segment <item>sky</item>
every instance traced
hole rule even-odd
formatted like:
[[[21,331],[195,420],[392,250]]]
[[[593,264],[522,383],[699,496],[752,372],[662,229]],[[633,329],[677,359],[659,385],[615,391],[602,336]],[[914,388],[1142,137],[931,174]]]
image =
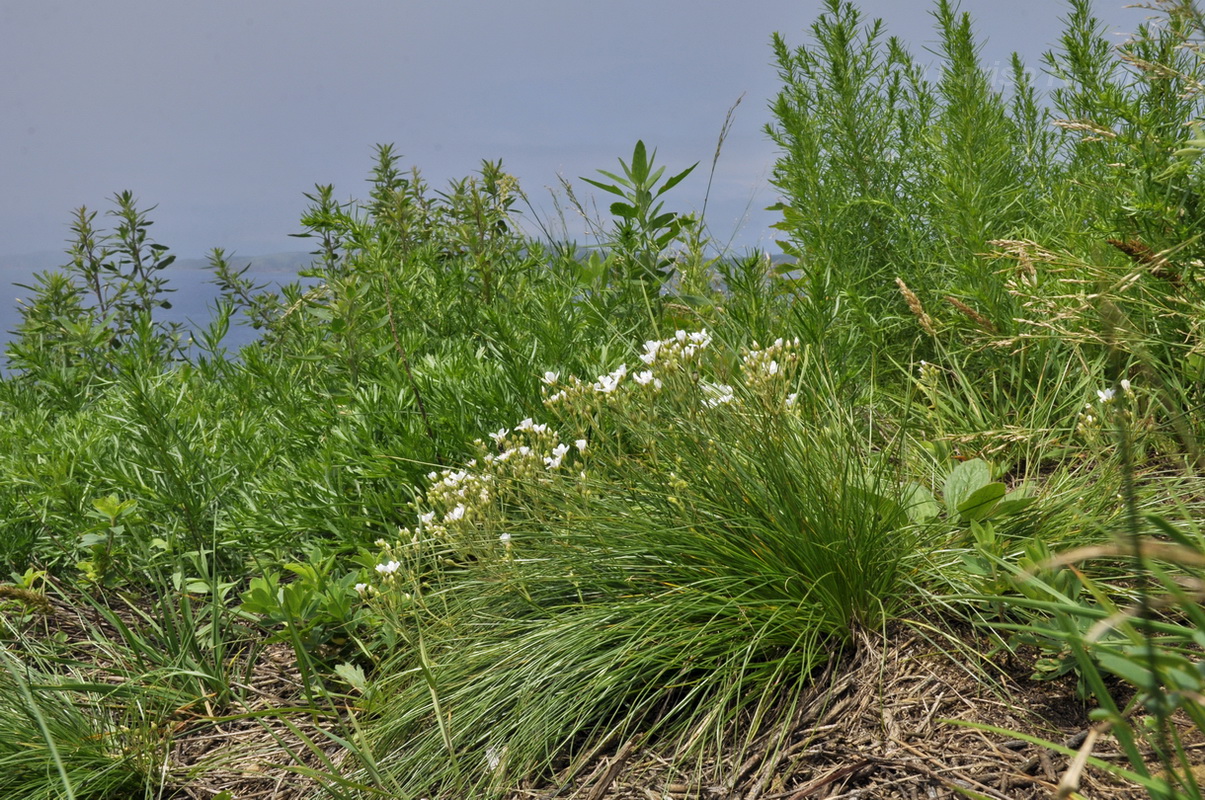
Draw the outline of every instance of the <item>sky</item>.
[[[711,162],[727,111],[741,97],[711,187],[707,220],[714,237],[738,248],[772,248],[775,193],[768,181],[776,152],[763,131],[779,83],[768,42],[779,31],[793,47],[809,41],[807,29],[821,10],[821,0],[339,0],[105,0],[0,0],[0,256],[63,250],[75,207],[109,210],[113,193],[130,189],[152,213],[154,238],[183,257],[201,256],[215,246],[246,256],[307,249],[292,237],[314,184],[334,184],[337,198],[364,198],[376,143],[393,143],[405,169],[416,165],[434,189],[473,172],[483,159],[502,159],[542,215],[552,214],[551,191],[563,177],[605,209],[607,200],[579,179],[616,166],[642,138],[671,174],[699,161],[697,172],[666,196],[668,210],[700,210]],[[1017,49],[1032,68],[1059,33],[1066,4],[1053,0],[962,0],[982,41],[985,66],[999,66]],[[861,0],[866,17],[878,17],[920,57],[936,43],[929,3],[919,0]],[[1096,0],[1097,15],[1120,31],[1133,31],[1146,12],[1124,9],[1129,0]]]

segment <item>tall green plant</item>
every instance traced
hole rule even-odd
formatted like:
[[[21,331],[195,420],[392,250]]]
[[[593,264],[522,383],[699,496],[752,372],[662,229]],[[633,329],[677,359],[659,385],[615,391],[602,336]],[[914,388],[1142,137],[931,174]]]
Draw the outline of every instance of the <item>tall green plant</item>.
[[[614,183],[606,183],[588,178],[582,180],[622,199],[611,204],[610,211],[617,218],[610,245],[615,250],[616,262],[613,276],[621,281],[638,281],[656,291],[669,277],[666,271],[671,262],[662,257],[663,252],[692,223],[690,218],[676,212],[663,212],[664,202],[658,202],[659,198],[686,178],[696,167],[697,163],[657,185],[664,173],[665,167],[654,168],[656,151],[649,155],[642,140],[637,141],[629,164],[620,159],[623,176],[602,170],[597,171]]]
[[[36,285],[23,287],[35,292],[31,301],[21,309],[22,320],[6,352],[9,367],[30,381],[45,382],[66,391],[70,383],[79,390],[119,367],[122,351],[137,353],[135,360],[162,364],[183,354],[180,325],[155,319],[155,310],[170,308],[168,280],[161,273],[176,260],[165,245],[155,242],[149,235],[151,209],[140,209],[131,191],[123,191],[113,196],[114,207],[106,214],[116,221],[111,233],[95,228],[96,213],[80,207],[72,226],[71,261],[56,273],[38,275]]]

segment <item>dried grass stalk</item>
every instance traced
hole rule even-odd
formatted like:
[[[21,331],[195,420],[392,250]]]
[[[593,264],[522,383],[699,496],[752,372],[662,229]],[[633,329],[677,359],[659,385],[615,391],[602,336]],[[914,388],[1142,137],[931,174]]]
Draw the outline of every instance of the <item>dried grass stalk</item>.
[[[922,329],[931,336],[936,336],[936,331],[932,320],[925,311],[919,298],[907,285],[900,277],[895,279],[900,291],[907,303],[909,308],[917,319]]]

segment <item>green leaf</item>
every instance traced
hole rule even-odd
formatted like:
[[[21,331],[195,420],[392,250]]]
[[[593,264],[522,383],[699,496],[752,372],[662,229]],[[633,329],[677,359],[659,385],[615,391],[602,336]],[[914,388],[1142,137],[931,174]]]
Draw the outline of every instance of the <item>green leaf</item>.
[[[909,520],[915,524],[922,524],[936,517],[940,512],[940,507],[934,496],[927,488],[915,483],[908,483],[901,488],[901,500]]]
[[[1015,514],[1029,507],[1035,503],[1037,498],[1027,495],[1024,490],[1017,490],[1006,495],[999,503],[994,510],[995,514],[1001,516],[1007,516]]]
[[[645,145],[642,140],[638,140],[635,146],[633,154],[631,170],[633,177],[637,179],[636,183],[644,183],[643,179],[648,175],[649,163],[647,158]]]
[[[1158,689],[1158,682],[1154,678],[1150,670],[1137,662],[1136,658],[1125,656],[1105,650],[1097,650],[1094,655],[1101,668],[1115,675],[1128,683],[1140,689],[1149,691]]]
[[[657,191],[656,196],[659,196],[675,186],[688,176],[698,165],[699,162],[697,162],[679,174],[668,179],[664,185]]]
[[[626,203],[616,202],[610,206],[610,210],[613,215],[627,219],[635,219],[637,215],[637,210],[632,206]]]
[[[990,468],[986,461],[976,458],[958,464],[947,477],[944,488],[944,498],[948,511],[953,515],[961,504],[965,500],[978,489],[991,482]]]
[[[989,483],[972,492],[965,500],[958,504],[957,509],[961,519],[969,521],[983,520],[991,514],[998,502],[1006,494],[1006,487],[1001,483]]]
[[[581,177],[582,180],[596,187],[621,197],[627,197],[627,193],[622,190],[619,186],[605,184],[589,178]],[[621,180],[612,176],[608,173],[602,173],[617,180]]]
[[[340,663],[334,667],[334,671],[339,678],[355,689],[362,693],[367,692],[369,687],[368,680],[364,671],[360,666],[347,663]]]

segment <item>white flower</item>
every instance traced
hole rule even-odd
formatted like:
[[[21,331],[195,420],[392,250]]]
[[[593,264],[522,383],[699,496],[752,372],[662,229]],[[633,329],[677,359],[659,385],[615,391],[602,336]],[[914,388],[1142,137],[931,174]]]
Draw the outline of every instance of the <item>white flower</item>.
[[[533,426],[533,422],[532,418],[526,418],[517,424],[515,430],[520,431],[530,431]]]
[[[596,392],[603,393],[611,393],[618,387],[622,379],[627,373],[626,363],[608,375],[600,376],[594,384],[593,387]]]
[[[687,332],[683,330],[676,330],[674,337],[680,344],[684,344],[687,340],[688,336]]]
[[[551,456],[544,459],[546,465],[548,469],[556,469],[561,465],[563,458],[570,448],[567,444],[562,443],[553,448]]]
[[[499,536],[499,542],[505,545],[509,545],[511,541],[511,534],[507,533],[504,533]]]
[[[1131,392],[1131,382],[1127,379],[1123,379],[1120,381],[1120,385],[1123,391],[1127,394]]]
[[[689,334],[689,339],[695,344],[702,348],[707,347],[711,341],[711,337],[707,330],[705,329],[700,331]]]
[[[579,452],[584,453],[587,447],[587,440],[583,439],[579,439],[575,441],[575,445],[579,451]]]
[[[650,371],[646,370],[636,374],[633,376],[633,380],[640,385],[647,385],[654,381],[654,374]]]
[[[1112,388],[1105,388],[1107,389],[1097,391],[1098,398],[1101,403],[1109,403],[1114,399],[1115,393]]]
[[[446,514],[444,520],[446,522],[452,522],[460,520],[464,517],[466,509],[463,504],[459,504]]]
[[[433,510],[420,515],[419,517],[420,523],[425,527],[434,523],[436,514]]]
[[[537,434],[542,434],[546,432],[547,428],[547,424],[542,423],[540,424],[535,424],[531,426],[531,432]]]
[[[358,583],[353,587],[358,594],[363,595],[366,593],[369,587],[369,584],[363,583]]]
[[[644,343],[645,352],[638,357],[647,365],[652,365],[655,361],[662,345],[661,341],[652,340]]]
[[[703,401],[707,407],[715,407],[719,405],[729,403],[734,400],[734,391],[731,386],[724,384],[715,384],[704,382],[702,385],[704,392],[709,396]]]
[[[489,434],[489,437],[496,443],[500,444],[510,431],[506,428],[502,428],[497,431]]]
[[[798,393],[791,393],[786,399],[785,404],[787,408],[792,408],[796,403],[798,397]]]
[[[559,372],[545,371],[543,378],[543,382],[548,385],[554,385],[559,378]]]
[[[384,575],[396,573],[401,566],[399,562],[392,560],[386,563],[376,565],[375,569],[380,574]]]

